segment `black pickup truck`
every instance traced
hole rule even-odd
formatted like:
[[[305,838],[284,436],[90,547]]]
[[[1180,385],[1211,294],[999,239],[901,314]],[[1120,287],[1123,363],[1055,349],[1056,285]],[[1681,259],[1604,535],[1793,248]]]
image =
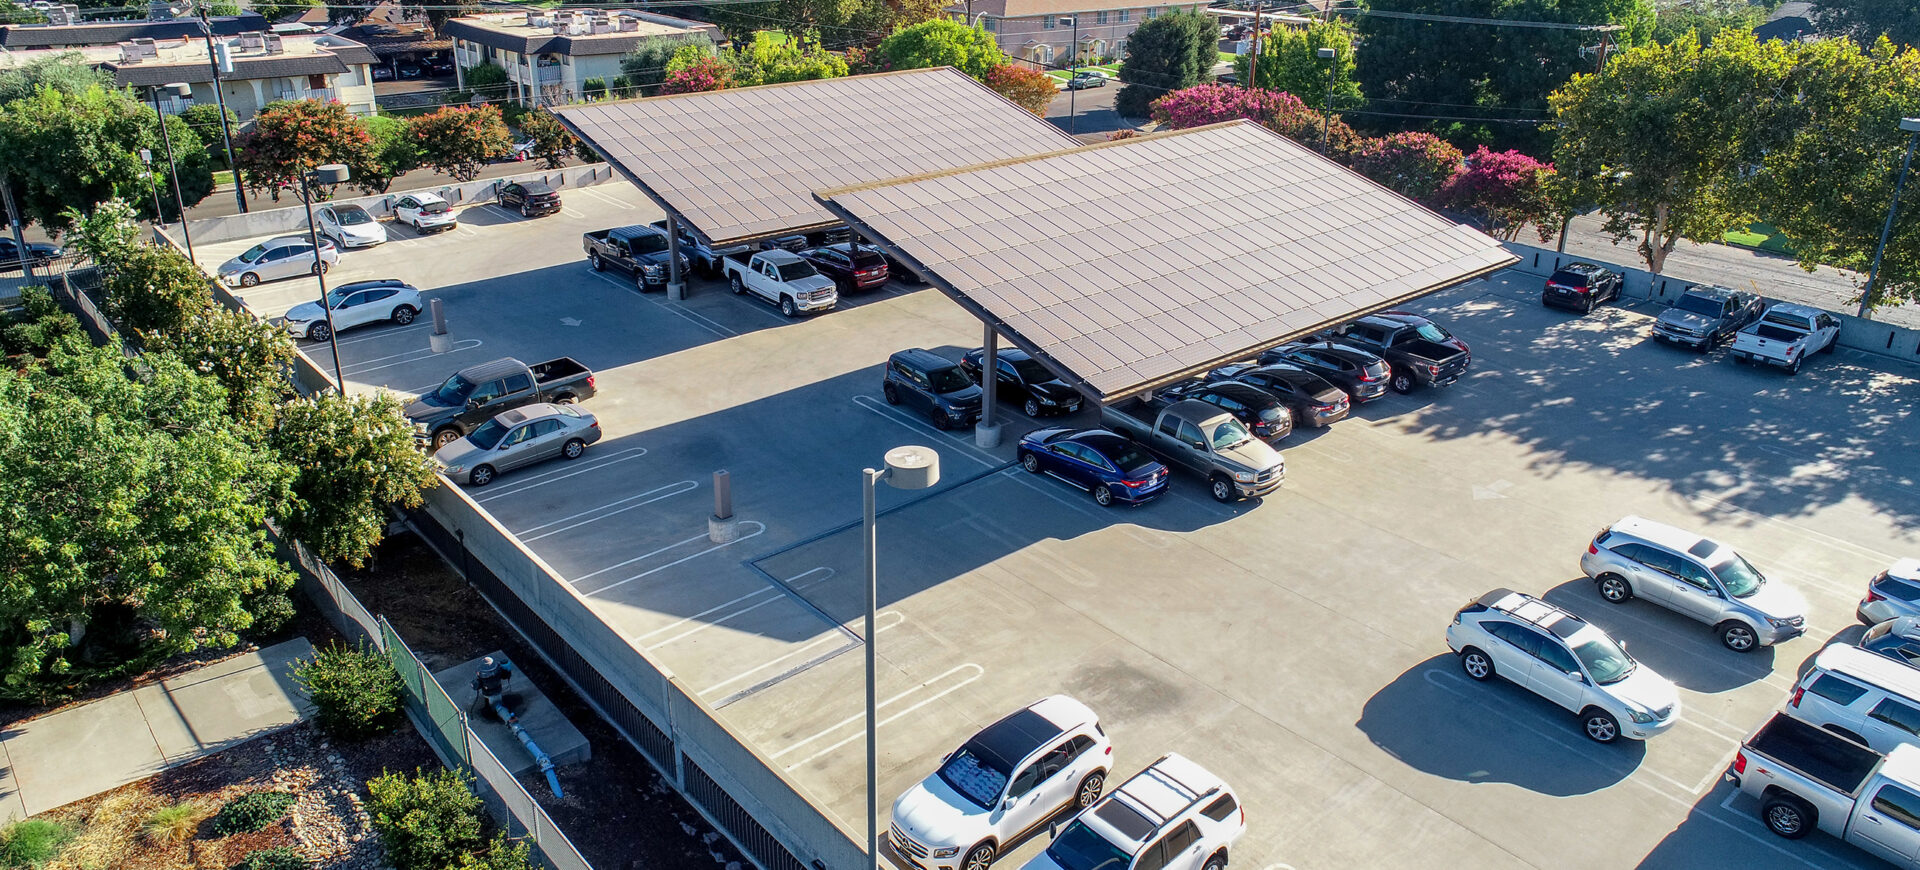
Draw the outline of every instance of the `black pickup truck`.
[[[669,240],[664,230],[650,226],[637,225],[590,232],[583,234],[583,248],[594,271],[603,271],[610,266],[631,273],[639,289],[662,288],[669,282]],[[690,269],[690,259],[683,253],[680,258],[680,269],[684,276]]]
[[[448,378],[441,386],[409,403],[404,410],[406,418],[427,433],[433,451],[453,442],[504,411],[534,403],[570,404],[596,395],[595,376],[587,367],[567,356],[529,365],[515,358],[504,358],[462,369]]]
[[[1346,344],[1381,356],[1390,366],[1389,386],[1396,392],[1407,393],[1417,386],[1445,386],[1459,379],[1470,368],[1471,356],[1467,345],[1442,328],[1423,317],[1403,312],[1385,312],[1366,316],[1323,333],[1322,339]]]

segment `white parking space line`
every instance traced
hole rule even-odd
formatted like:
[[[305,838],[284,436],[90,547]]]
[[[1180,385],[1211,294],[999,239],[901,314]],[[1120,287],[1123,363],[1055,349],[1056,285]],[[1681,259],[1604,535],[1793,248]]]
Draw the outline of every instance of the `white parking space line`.
[[[360,361],[342,366],[344,373],[356,376],[400,366],[431,357],[475,349],[483,345],[483,341],[476,339],[467,339],[454,342],[452,349],[438,354],[430,348],[422,348],[400,354],[396,354]],[[396,360],[393,362],[384,362],[388,360]],[[377,362],[381,365],[370,365]]]
[[[692,621],[702,619],[718,611],[749,600],[775,593],[776,589],[769,586],[744,594],[700,612],[647,632],[628,638],[629,642],[637,643],[671,630]],[[831,578],[836,573],[834,569],[822,566],[813,568],[782,581],[797,590],[802,585],[813,585]]]
[[[736,544],[764,533],[764,524],[750,520],[741,522],[741,528],[752,526],[753,530],[742,534],[735,540],[712,545],[691,554],[582,594],[588,596],[596,595],[699,557]],[[707,534],[703,533],[649,553],[571,581],[577,584],[581,580],[603,573],[614,568],[622,567],[692,542],[708,540]]]
[[[347,345],[379,340],[405,332],[409,332],[431,327],[431,322],[421,322],[406,326],[396,327],[358,336],[348,339],[337,339],[335,343],[342,345]]]
[[[710,319],[679,306],[655,300],[641,292],[640,296],[662,308],[678,315],[689,322],[722,339],[738,336],[736,332]],[[606,274],[594,272],[594,276],[616,287],[631,292],[635,290],[633,284],[617,281]]]
[[[689,637],[706,629],[722,624],[772,603],[783,600],[780,595],[753,604],[745,606],[718,618],[710,620],[667,638],[647,646],[646,649],[650,651]],[[826,571],[825,575],[810,582],[802,584],[787,581],[796,593],[804,586],[817,585],[832,576],[832,569],[819,568],[814,571]]]
[[[699,484],[691,480],[684,480],[628,497],[531,528],[513,532],[523,543],[527,544],[617,515],[698,488]],[[531,536],[527,534],[575,519],[578,521]],[[625,505],[615,509],[614,505]]]
[[[621,200],[596,191],[591,188],[579,188],[580,192],[588,195],[624,210],[633,210],[635,206]]]
[[[700,695],[705,697],[815,649],[841,642],[849,647],[859,645],[859,641],[847,641],[843,635],[834,633],[825,635],[792,651],[757,665],[700,691]],[[899,611],[888,610],[876,614],[875,634],[882,633],[905,622],[904,614]]]
[[[972,460],[990,468],[1002,464],[1000,460],[989,455],[983,458],[978,449],[967,443],[953,432],[941,432],[932,428],[915,417],[911,417],[886,405],[883,400],[862,394],[851,397],[854,403],[916,433],[924,435],[930,433],[940,437],[959,449],[959,455]]]
[[[567,479],[578,475],[596,471],[615,464],[644,456],[649,451],[641,446],[622,450],[596,458],[567,473],[545,478],[532,479],[501,487],[497,487],[486,495],[474,500],[482,504],[505,497],[515,495],[558,481]]]
[[[560,212],[565,216],[577,219],[581,219],[584,218],[584,214],[575,210],[570,207],[563,207]]]
[[[876,712],[915,693],[960,674],[970,672],[965,678],[877,722],[875,728],[886,725],[979,679],[984,673],[984,668],[975,663],[967,663],[955,667],[919,685],[899,693],[875,704]],[[865,711],[847,718],[775,753],[771,757],[776,760],[815,741],[829,736],[850,724],[862,720]],[[856,740],[864,739],[864,728],[843,739],[825,747],[801,760],[785,765],[786,771],[804,765],[836,750]]]

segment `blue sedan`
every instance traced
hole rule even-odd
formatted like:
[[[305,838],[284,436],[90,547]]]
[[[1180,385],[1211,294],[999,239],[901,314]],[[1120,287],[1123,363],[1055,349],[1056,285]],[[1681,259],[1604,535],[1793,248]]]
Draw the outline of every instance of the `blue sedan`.
[[[1169,471],[1141,447],[1122,435],[1102,429],[1078,430],[1062,428],[1047,428],[1028,433],[1018,444],[1019,462],[1030,473],[1045,473],[1091,493],[1097,504],[1108,507],[1116,502],[1133,505],[1143,504],[1166,492]]]

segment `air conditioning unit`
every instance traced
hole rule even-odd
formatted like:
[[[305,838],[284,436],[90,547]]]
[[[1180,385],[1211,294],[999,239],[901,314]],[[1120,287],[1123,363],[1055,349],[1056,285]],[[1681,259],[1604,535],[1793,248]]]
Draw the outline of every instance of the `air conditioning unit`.
[[[240,48],[244,51],[260,51],[264,49],[265,34],[261,32],[245,32],[239,36]]]
[[[116,44],[119,51],[119,63],[124,64],[133,64],[138,63],[144,58],[138,46],[130,42],[121,42]]]
[[[602,34],[615,32],[615,27],[611,22],[603,20],[596,20],[591,23],[591,34]]]
[[[540,27],[541,13],[537,11],[527,11],[525,15],[526,26],[531,28],[536,27]]]
[[[269,34],[264,37],[264,47],[267,54],[280,54],[285,52],[281,36],[275,34]]]
[[[622,16],[617,19],[619,32],[633,32],[638,30],[639,21],[633,17],[627,16]]]
[[[131,41],[137,47],[141,56],[149,58],[158,58],[158,52],[157,47],[153,38],[138,38]]]

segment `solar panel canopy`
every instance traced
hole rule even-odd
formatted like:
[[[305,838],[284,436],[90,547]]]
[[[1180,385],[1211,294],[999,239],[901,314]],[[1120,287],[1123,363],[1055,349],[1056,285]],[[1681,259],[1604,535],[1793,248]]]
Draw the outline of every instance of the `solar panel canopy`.
[[[916,264],[948,294],[1094,398],[1109,402],[1512,264],[1516,259],[1486,234],[1457,224],[1251,121],[1234,122],[820,193],[815,196],[895,255]]]
[[[820,228],[840,222],[811,198],[813,191],[1054,151],[1079,144],[1069,136],[954,69],[945,67],[562,107],[552,111],[576,135],[594,147],[649,196],[718,244]]]

